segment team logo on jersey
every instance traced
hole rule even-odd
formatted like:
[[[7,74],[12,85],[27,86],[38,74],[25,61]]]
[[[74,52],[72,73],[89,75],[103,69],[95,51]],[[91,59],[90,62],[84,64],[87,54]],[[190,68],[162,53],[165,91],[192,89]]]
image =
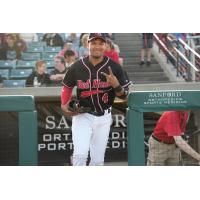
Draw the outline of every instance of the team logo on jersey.
[[[86,89],[90,88],[90,80],[89,79],[85,82],[84,82],[81,80],[77,80],[77,88],[80,89]]]
[[[107,82],[102,81],[99,79],[94,79],[93,81],[92,88],[105,88],[110,87],[110,84]]]
[[[99,79],[94,79],[91,85],[89,78],[86,82],[82,81],[83,80],[78,80],[77,83],[77,88],[80,89],[89,89],[90,87],[93,88],[106,88],[110,87],[110,84],[107,82],[102,81]]]

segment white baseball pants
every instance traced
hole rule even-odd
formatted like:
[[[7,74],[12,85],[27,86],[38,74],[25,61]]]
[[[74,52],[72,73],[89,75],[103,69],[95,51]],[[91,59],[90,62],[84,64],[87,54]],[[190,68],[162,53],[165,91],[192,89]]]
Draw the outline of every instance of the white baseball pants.
[[[88,157],[88,153],[90,150],[90,166],[94,166],[98,165],[99,166],[104,164],[104,160],[105,152],[107,145],[110,130],[110,126],[112,121],[111,113],[106,113],[102,116],[95,116],[91,114],[85,113],[73,117],[72,122],[72,138],[74,147],[73,158],[73,166],[85,166]]]

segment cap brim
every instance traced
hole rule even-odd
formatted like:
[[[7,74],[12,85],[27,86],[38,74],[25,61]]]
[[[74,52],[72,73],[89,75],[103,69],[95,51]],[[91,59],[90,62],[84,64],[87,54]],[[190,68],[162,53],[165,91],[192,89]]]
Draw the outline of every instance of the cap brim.
[[[95,39],[100,39],[104,41],[105,43],[106,41],[106,39],[102,37],[93,37],[88,40],[89,42]]]

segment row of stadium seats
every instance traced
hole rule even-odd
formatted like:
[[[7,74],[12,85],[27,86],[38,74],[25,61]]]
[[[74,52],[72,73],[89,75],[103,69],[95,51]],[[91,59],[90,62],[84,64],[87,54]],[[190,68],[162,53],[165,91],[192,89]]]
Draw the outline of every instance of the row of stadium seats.
[[[36,62],[41,59],[46,61],[47,67],[47,73],[49,73],[53,69],[55,65],[54,61],[54,57],[61,51],[61,47],[54,47],[46,46],[46,42],[38,41],[40,42],[32,42],[28,43],[27,47],[27,51],[22,53],[22,55],[21,60],[0,60],[0,73],[3,80],[3,86],[6,87],[25,87],[26,78],[31,74],[35,67]]]
[[[3,80],[3,83],[4,87],[9,88],[11,88],[16,87],[14,88],[19,87],[25,87],[25,84],[26,80]]]
[[[28,44],[28,47],[46,47],[47,45],[45,41],[34,41],[26,43]]]
[[[32,60],[28,61],[24,60],[13,61],[9,60],[0,60],[0,70],[5,69],[31,69],[35,68],[36,60]],[[53,68],[54,66],[55,65],[53,60],[49,61],[50,60],[46,60],[47,68]]]
[[[10,69],[12,70],[6,69],[1,69],[0,72],[2,78],[5,79],[25,79],[32,73],[33,69]],[[52,70],[50,67],[48,70],[47,68],[47,73],[50,73],[51,69]]]
[[[27,47],[27,51],[26,52],[34,53],[32,52],[38,53],[36,52],[40,53],[45,52],[50,53],[54,52],[59,53],[62,49],[61,47],[57,47],[43,46],[34,46],[30,45]]]
[[[32,69],[11,69],[13,70],[3,69],[5,70],[0,70],[0,73],[3,79],[25,79],[32,73]]]
[[[38,53],[32,52],[34,53],[29,52],[26,52],[22,53],[22,55],[21,60],[30,61],[36,60],[40,60],[41,59],[50,61],[53,60],[56,55],[58,55],[58,52],[41,52],[43,53],[36,52]],[[10,63],[8,60],[8,63],[4,63],[8,66],[11,64],[12,67],[12,62],[10,59]],[[0,64],[1,66],[3,65],[1,64]]]
[[[45,33],[36,33],[38,36],[38,41],[42,41],[44,34]],[[57,33],[62,37],[63,41],[66,41],[67,37],[66,39],[66,33]],[[69,33],[68,34],[69,36]]]
[[[28,61],[35,60],[41,60],[39,59],[48,60],[53,60],[54,58],[58,53],[59,52],[54,53],[56,52],[47,52],[37,53],[39,52],[35,53],[36,52],[32,53],[28,52],[24,52],[22,55],[21,59],[24,60]]]

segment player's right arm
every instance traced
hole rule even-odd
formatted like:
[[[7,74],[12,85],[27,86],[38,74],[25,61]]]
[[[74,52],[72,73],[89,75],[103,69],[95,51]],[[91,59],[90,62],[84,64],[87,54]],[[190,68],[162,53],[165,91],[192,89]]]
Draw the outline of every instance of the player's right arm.
[[[72,95],[72,90],[73,90],[72,88],[68,88],[65,86],[62,87],[61,98],[61,108],[64,114],[68,116],[74,116],[78,114],[77,112],[73,112],[69,110],[69,103],[71,99]]]
[[[180,149],[192,157],[200,162],[200,154],[193,149],[181,136],[173,136],[176,144]]]
[[[74,71],[72,67],[71,66],[65,75],[64,78],[62,82],[63,85],[61,93],[61,108],[64,114],[68,116],[73,116],[78,114],[77,112],[73,112],[69,110],[69,103],[72,97],[72,93],[73,89],[74,88],[76,84],[75,79],[76,79]]]

